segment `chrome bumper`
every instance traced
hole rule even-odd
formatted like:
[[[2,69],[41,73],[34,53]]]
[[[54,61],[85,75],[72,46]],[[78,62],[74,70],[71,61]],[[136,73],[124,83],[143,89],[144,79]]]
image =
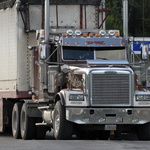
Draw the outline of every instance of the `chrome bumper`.
[[[79,124],[117,124],[144,124],[148,122],[150,122],[150,108],[72,108],[66,107],[66,119],[69,121]]]

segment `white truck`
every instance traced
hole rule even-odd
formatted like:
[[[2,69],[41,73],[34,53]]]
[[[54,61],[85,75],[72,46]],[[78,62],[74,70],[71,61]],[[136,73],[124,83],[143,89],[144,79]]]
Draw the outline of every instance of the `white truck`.
[[[22,0],[13,0],[0,3],[0,53],[1,51],[0,60],[0,131],[3,132],[12,127],[13,138],[32,139],[43,139],[47,131],[52,129],[56,139],[61,140],[69,139],[75,134],[78,138],[91,139],[108,139],[110,132],[115,131],[126,132],[135,128],[140,140],[150,140],[150,93],[148,87],[143,83],[147,80],[142,78],[142,68],[148,61],[148,47],[146,43],[141,44],[141,58],[139,62],[134,62],[132,59],[133,52],[129,49],[127,30],[127,0],[123,0],[124,8],[124,38],[120,37],[119,30],[109,30],[99,29],[105,16],[102,12],[103,8],[103,1],[99,0],[49,0],[42,1]]]

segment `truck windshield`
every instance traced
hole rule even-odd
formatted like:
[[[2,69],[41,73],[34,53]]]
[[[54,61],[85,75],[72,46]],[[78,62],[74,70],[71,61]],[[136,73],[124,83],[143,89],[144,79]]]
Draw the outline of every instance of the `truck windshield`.
[[[113,46],[113,48],[109,47],[106,48],[102,47],[104,48],[96,47],[65,47],[64,45],[63,50],[63,59],[66,60],[101,60],[99,59],[106,60],[125,60],[125,48],[121,47],[114,48]]]

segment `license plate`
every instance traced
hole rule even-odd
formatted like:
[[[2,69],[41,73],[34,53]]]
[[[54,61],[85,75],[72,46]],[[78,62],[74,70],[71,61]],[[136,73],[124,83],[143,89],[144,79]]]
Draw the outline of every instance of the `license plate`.
[[[116,130],[117,126],[116,128],[116,125],[105,125],[105,130]]]

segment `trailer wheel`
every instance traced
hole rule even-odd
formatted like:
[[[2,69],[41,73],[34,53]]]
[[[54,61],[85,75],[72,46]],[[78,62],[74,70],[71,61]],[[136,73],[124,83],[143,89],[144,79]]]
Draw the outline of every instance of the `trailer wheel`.
[[[20,139],[21,138],[20,125],[20,112],[21,114],[22,103],[15,103],[14,108],[13,106],[12,117],[12,133],[14,138],[16,139]]]
[[[54,109],[54,116],[53,127],[54,137],[58,140],[64,140],[71,139],[73,132],[73,124],[65,119],[65,109],[63,105],[62,106],[60,101],[58,101],[55,106]]]
[[[35,134],[36,127],[35,124],[35,118],[29,117],[27,114],[27,107],[26,103],[24,103],[21,110],[20,123],[21,135],[22,139],[23,139],[25,140],[34,138]]]
[[[136,129],[137,135],[140,141],[141,140],[150,140],[150,123],[147,123],[143,125],[139,125]]]

